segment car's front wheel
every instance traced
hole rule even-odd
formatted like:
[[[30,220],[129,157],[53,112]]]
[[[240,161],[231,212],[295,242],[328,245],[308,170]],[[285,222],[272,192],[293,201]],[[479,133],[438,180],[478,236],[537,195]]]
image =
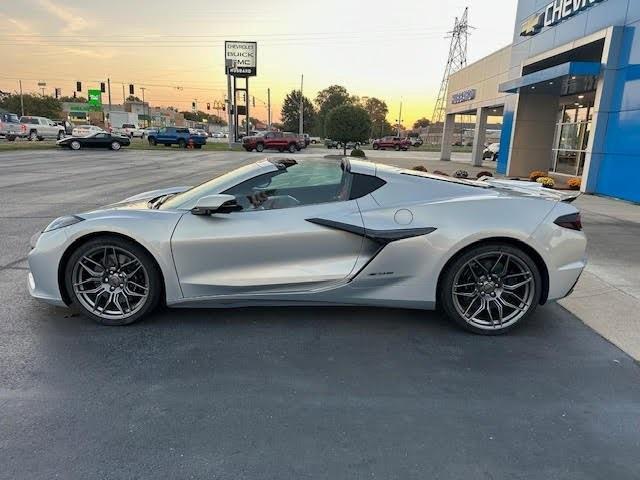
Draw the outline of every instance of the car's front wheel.
[[[474,333],[486,335],[495,335],[505,333],[524,321],[534,312],[540,301],[542,288],[541,276],[537,265],[527,253],[521,249],[508,244],[496,242],[479,246],[469,250],[455,259],[443,274],[439,292],[439,303],[447,316],[463,328]]]
[[[69,147],[73,150],[79,150],[81,147],[81,145],[79,141],[75,140],[69,144]]]
[[[148,139],[148,143],[152,146],[156,146],[157,144],[157,142],[155,138],[153,137],[149,137]]]
[[[258,143],[255,148],[257,152],[263,152],[264,150],[264,144],[260,143]]]
[[[119,142],[115,141],[111,143],[111,147],[110,148],[115,151],[120,150],[121,146],[121,144]]]
[[[296,145],[292,143],[288,146],[288,150],[290,153],[294,153],[298,150],[297,149]]]
[[[83,314],[104,325],[126,325],[134,322],[153,310],[159,302],[161,289],[161,276],[157,265],[147,252],[135,243],[116,237],[105,236],[88,241],[76,249],[71,255],[65,269],[65,285],[73,304],[79,308]]]

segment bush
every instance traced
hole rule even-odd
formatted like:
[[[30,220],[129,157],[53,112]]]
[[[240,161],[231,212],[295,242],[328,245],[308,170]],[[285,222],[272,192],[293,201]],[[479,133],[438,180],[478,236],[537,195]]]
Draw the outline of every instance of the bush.
[[[365,158],[366,156],[364,151],[357,147],[351,150],[350,156],[354,157]]]
[[[425,166],[418,165],[413,167],[412,170],[422,172],[428,172],[428,171]]]
[[[438,170],[436,170],[432,173],[434,174],[444,176],[450,176],[446,173]]]
[[[493,173],[489,171],[480,171],[482,172],[478,172],[476,176],[477,179],[484,177],[493,177]]]
[[[538,180],[536,179],[543,177],[547,177],[548,179],[548,172],[540,171],[532,171],[529,175],[529,179],[534,182]]]
[[[555,185],[555,181],[550,177],[543,176],[536,179],[536,182],[541,184],[546,188],[553,188]]]
[[[454,174],[455,177],[458,178],[464,178],[464,179],[468,178],[469,174],[467,171],[463,170],[457,170]]]
[[[581,186],[581,178],[574,177],[574,178],[569,179],[567,182],[568,187],[572,190],[579,190]]]

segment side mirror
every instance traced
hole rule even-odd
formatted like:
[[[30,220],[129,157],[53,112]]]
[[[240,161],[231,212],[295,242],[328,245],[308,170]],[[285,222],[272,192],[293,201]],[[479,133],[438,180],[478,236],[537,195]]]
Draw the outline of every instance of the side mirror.
[[[242,210],[242,206],[238,205],[233,195],[219,194],[201,197],[197,202],[195,207],[191,211],[192,214],[197,215],[210,215],[219,213],[222,214],[226,214]]]

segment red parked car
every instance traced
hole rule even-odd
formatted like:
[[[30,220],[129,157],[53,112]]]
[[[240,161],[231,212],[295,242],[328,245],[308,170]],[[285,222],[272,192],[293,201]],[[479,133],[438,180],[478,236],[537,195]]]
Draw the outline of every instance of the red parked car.
[[[411,141],[406,138],[395,137],[389,136],[378,139],[373,142],[373,150],[383,149],[393,149],[397,151],[401,150],[406,151],[411,147]]]
[[[294,153],[300,150],[300,141],[297,135],[295,134],[279,132],[267,132],[252,136],[247,136],[242,139],[243,143],[243,148],[249,152],[255,149],[258,153],[268,149],[271,150],[277,150],[281,152],[287,150],[291,153]]]

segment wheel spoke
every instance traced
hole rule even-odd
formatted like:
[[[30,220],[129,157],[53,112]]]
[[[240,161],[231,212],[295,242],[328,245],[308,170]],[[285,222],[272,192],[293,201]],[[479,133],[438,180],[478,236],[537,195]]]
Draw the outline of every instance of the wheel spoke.
[[[471,262],[467,264],[467,265],[469,269],[470,270],[473,277],[476,282],[480,279],[473,269]]]
[[[526,311],[524,309],[513,304],[512,304],[506,300],[502,297],[498,300],[505,306],[511,308],[518,311],[522,312]]]
[[[80,290],[81,293],[86,294],[91,294],[98,293],[102,291],[104,291],[104,287],[101,285],[97,287],[92,289],[84,290]]]
[[[514,278],[531,274],[528,272],[519,272],[521,273],[516,273],[504,276],[503,279],[504,280],[512,278]]]
[[[82,267],[87,273],[93,277],[101,277],[102,273],[96,271],[91,268],[83,263],[83,260],[88,259],[87,257],[83,257],[78,263],[78,265]]]
[[[473,305],[480,297],[475,297],[469,304],[464,312],[464,313],[465,318]]]
[[[128,281],[128,285],[132,285],[135,286],[135,287],[145,291],[145,293],[148,289],[148,287],[143,286],[138,284],[138,283],[132,281]]]
[[[500,275],[502,277],[504,277],[507,273],[510,261],[510,256],[507,255],[507,257],[502,271]]]
[[[125,294],[131,297],[143,297],[147,294],[142,294],[132,291],[127,287],[125,287]]]
[[[471,298],[472,297],[476,297],[477,295],[475,292],[471,293],[457,292],[453,292],[454,295],[463,297],[467,297]]]
[[[119,268],[119,264],[117,252],[116,253],[115,247],[112,247],[112,249],[114,257],[115,267],[118,268]]]
[[[491,311],[491,301],[486,301],[486,309],[491,322],[492,326],[496,327],[496,322]]]
[[[133,258],[133,259],[127,262],[120,266],[120,268],[121,270],[133,264],[138,263],[138,260],[135,258]]]
[[[90,282],[100,282],[100,280],[101,279],[92,277],[87,279],[86,279],[76,283],[74,283],[74,287],[77,287]]]
[[[133,277],[142,267],[142,264],[139,264],[138,267],[135,268],[134,271],[128,274],[127,274],[126,278],[128,279]]]
[[[92,311],[94,311],[98,310],[99,304],[99,300],[105,292],[103,289],[95,298],[94,301],[94,303]]]
[[[476,284],[476,282],[472,282],[474,283],[461,284],[457,285],[454,286],[454,289],[463,288],[473,286],[477,285]]]
[[[508,294],[517,299],[519,299],[518,300],[520,304],[524,304],[528,306],[524,299],[522,298],[521,298],[513,292],[508,290],[504,290],[506,291],[503,291],[503,295],[506,294]]]
[[[494,299],[493,301],[495,304],[498,311],[498,317],[500,325],[501,326],[503,325],[504,315],[503,308],[502,304],[497,300],[499,299]]]
[[[472,319],[474,318],[483,311],[486,307],[486,302],[485,300],[481,298],[481,302],[480,306],[474,313],[471,317]]]
[[[502,252],[491,269],[490,273],[494,273],[496,268],[497,268],[504,255]]]
[[[533,277],[530,277],[525,280],[514,285],[511,285],[503,284],[503,288],[506,290],[511,291],[521,287],[533,281]]]
[[[121,305],[119,301],[119,297],[121,293],[122,292],[118,292],[114,297],[114,304],[117,308],[118,310],[121,314],[125,314],[125,312]],[[126,299],[126,294],[125,297]]]
[[[476,258],[474,258],[473,261],[481,267],[484,272],[488,274],[490,273],[488,269]]]

